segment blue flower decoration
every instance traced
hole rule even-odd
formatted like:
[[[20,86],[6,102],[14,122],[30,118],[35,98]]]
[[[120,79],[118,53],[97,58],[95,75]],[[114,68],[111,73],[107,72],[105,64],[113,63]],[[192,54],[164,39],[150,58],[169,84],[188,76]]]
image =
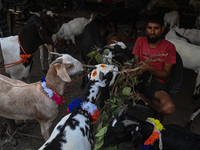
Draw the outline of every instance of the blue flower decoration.
[[[142,150],[147,150],[152,146],[150,145],[145,145],[143,144],[142,146]]]
[[[42,78],[41,77],[41,82],[45,82],[45,80],[46,76]]]
[[[74,109],[75,108],[81,107],[82,99],[78,98],[73,100],[72,99],[71,104],[68,104],[67,107],[69,112],[71,113]]]

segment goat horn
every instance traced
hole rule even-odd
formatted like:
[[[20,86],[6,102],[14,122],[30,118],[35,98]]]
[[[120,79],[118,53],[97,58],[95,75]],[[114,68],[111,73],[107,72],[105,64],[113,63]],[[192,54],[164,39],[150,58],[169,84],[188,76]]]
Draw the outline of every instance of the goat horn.
[[[88,65],[84,64],[85,67],[90,68],[97,68],[93,65]]]
[[[59,53],[54,52],[50,52],[50,54],[58,55],[60,57],[64,55]]]
[[[132,125],[139,125],[139,123],[135,121],[129,120],[123,120],[125,121],[121,121],[123,122],[125,127]]]
[[[36,12],[29,11],[29,13],[37,16],[40,17],[40,14]]]
[[[119,41],[113,40],[112,41],[116,43]]]
[[[126,109],[128,108],[128,104],[126,105],[124,105],[120,111],[118,115],[119,118],[125,110]]]

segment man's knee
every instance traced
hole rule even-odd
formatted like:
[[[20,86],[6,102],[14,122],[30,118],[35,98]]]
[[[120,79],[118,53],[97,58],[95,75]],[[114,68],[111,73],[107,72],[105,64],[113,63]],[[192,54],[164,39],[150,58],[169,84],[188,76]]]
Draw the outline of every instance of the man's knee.
[[[164,105],[163,106],[163,107],[161,111],[161,113],[165,115],[169,115],[173,113],[175,110],[175,105],[173,103],[169,103]]]

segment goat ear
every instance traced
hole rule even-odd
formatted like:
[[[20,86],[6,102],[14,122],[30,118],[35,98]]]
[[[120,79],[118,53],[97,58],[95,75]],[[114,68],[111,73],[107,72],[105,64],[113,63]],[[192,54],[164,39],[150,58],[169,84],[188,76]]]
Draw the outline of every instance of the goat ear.
[[[99,77],[101,81],[104,79],[104,75],[100,70]]]
[[[57,74],[63,81],[67,82],[71,82],[71,79],[65,67],[65,65],[61,64],[57,63],[59,64],[56,64],[56,68]]]

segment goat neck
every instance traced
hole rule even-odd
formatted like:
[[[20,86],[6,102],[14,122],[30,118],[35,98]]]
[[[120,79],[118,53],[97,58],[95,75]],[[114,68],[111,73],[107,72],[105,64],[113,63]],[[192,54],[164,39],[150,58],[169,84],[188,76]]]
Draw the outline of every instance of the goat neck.
[[[151,123],[145,122],[141,122],[140,125],[140,131],[143,136],[143,140],[145,140],[143,142],[147,140],[145,139],[148,139],[152,133],[154,127]]]

